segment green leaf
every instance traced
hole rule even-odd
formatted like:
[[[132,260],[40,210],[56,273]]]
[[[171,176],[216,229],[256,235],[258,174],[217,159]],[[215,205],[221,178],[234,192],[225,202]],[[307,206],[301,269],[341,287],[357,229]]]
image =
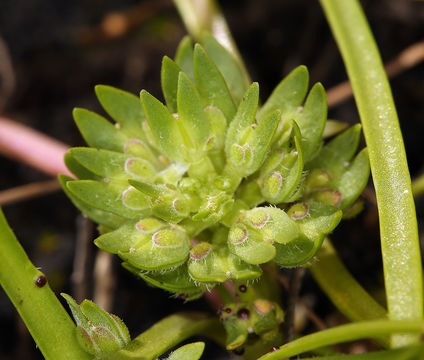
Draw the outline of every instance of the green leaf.
[[[361,126],[360,124],[356,124],[333,139],[322,148],[317,157],[312,160],[308,165],[308,168],[320,168],[325,169],[329,172],[332,179],[338,177],[343,173],[345,168],[354,155],[356,151],[359,141]]]
[[[304,66],[300,66],[295,69],[282,80],[274,90],[262,108],[259,114],[259,122],[268,116],[277,109],[284,115],[288,112],[295,111],[302,103],[307,93],[309,80],[309,76],[307,68]]]
[[[142,89],[141,94],[141,99],[149,125],[158,143],[166,156],[175,161],[180,161],[184,162],[187,157],[186,154],[186,150],[182,147],[185,143],[182,135],[179,130],[178,125],[175,119],[164,105],[146,91]]]
[[[175,61],[180,67],[189,77],[192,80],[194,80],[193,67],[193,45],[190,36],[185,36],[180,43],[176,52]]]
[[[367,185],[370,172],[368,153],[367,149],[363,149],[354,159],[346,169],[345,171],[334,185],[340,192],[342,196],[340,208],[344,211],[351,207],[362,192],[366,185]]]
[[[186,74],[180,72],[178,79],[177,101],[178,105],[178,120],[184,128],[184,135],[186,139],[190,139],[192,149],[203,150],[206,143],[209,137],[209,123],[201,105],[199,96],[193,84]]]
[[[83,166],[71,155],[70,151],[69,151],[65,154],[64,159],[64,161],[67,167],[72,173],[73,174],[80,179],[97,180],[102,180],[102,177],[98,176]]]
[[[246,324],[236,318],[232,317],[231,319],[224,321],[224,325],[227,336],[226,343],[226,350],[233,350],[239,347],[245,343],[248,337],[248,330]]]
[[[92,207],[87,204],[75,195],[68,189],[67,182],[76,180],[72,178],[65,175],[59,175],[58,178],[65,193],[71,200],[74,205],[89,218],[95,222],[99,224],[103,225],[111,229],[115,229],[122,225],[127,219],[109,212],[100,210]]]
[[[297,124],[293,120],[292,125],[291,134],[289,139],[284,147],[275,150],[269,157],[261,169],[260,180],[260,189],[263,196],[269,203],[276,204],[288,202],[298,186],[302,176],[303,168],[302,138]]]
[[[227,131],[225,142],[225,150],[228,158],[231,154],[230,151],[232,144],[238,144],[243,143],[243,138],[246,132],[255,122],[256,110],[257,112],[259,97],[259,86],[256,82],[251,84],[244,95],[238,108],[235,116],[233,120],[230,124]]]
[[[173,61],[169,57],[165,56],[162,61],[161,75],[161,79],[162,91],[164,95],[166,103],[168,108],[171,113],[177,113],[177,93],[179,73],[181,72],[181,68]]]
[[[153,180],[156,175],[156,169],[148,161],[141,158],[131,156],[107,150],[87,148],[73,148],[69,150],[69,152],[73,158],[86,168],[99,176],[110,179],[124,179],[133,178],[149,180]]]
[[[234,99],[236,104],[239,104],[247,87],[243,74],[239,64],[233,55],[226,50],[215,38],[215,37],[206,33],[202,40],[204,48],[207,53],[216,65],[223,76]]]
[[[209,283],[220,282],[224,282],[228,280],[252,280],[261,276],[262,272],[259,266],[248,264],[241,261],[235,256],[230,253],[227,246],[212,245],[205,243],[199,243],[190,251],[190,258],[188,266],[188,270],[192,278],[197,281]],[[210,245],[205,250],[204,246],[199,252],[199,248],[204,244]]]
[[[188,236],[182,228],[178,229],[174,227],[162,229],[154,233],[148,241],[144,240],[136,244],[127,251],[119,251],[118,254],[122,259],[137,268],[149,271],[165,269],[174,267],[183,264],[186,260],[189,254],[190,249]]]
[[[99,248],[107,252],[116,254],[120,251],[128,251],[137,244],[149,241],[154,233],[166,227],[167,224],[158,219],[150,217],[139,220],[133,221],[128,221],[116,230],[104,234],[98,237],[94,242]]]
[[[325,236],[335,229],[342,217],[342,212],[336,208],[319,202],[310,202],[301,204],[295,204],[292,208],[288,210],[287,214],[293,218],[299,226],[302,234],[292,241],[285,244],[275,244],[276,250],[276,254],[274,261],[281,266],[288,267],[299,266],[306,263],[312,259],[320,248]]]
[[[216,66],[206,53],[204,49],[198,44],[196,44],[194,50],[194,77],[196,86],[203,101],[204,107],[209,106],[213,106],[219,108],[223,113],[228,123],[231,122],[236,112],[236,108],[226,83],[222,75]]]
[[[131,187],[121,184],[112,182],[107,183],[89,180],[82,180],[78,181],[68,181],[66,185],[71,194],[88,205],[100,210],[112,213],[119,216],[129,219],[142,217],[147,215],[151,212],[150,207],[150,199],[140,192]]]
[[[302,110],[299,111],[295,117],[297,123],[300,129],[303,141],[302,142],[302,146],[304,159],[304,163],[315,157],[321,146],[322,135],[324,131],[327,118],[327,102],[325,90],[321,84],[317,83],[312,88],[307,98],[304,106]]]
[[[93,112],[79,108],[74,108],[73,115],[76,123],[83,137],[89,146],[97,148],[103,148],[109,150],[120,152],[123,152],[125,142],[129,139],[117,128],[107,120],[101,116]]]
[[[203,352],[205,346],[205,342],[196,342],[194,343],[188,344],[181,347],[174,351],[169,355],[168,360],[199,360]]]
[[[138,138],[144,141],[146,140],[142,127],[142,123],[145,119],[144,112],[139,98],[133,94],[116,88],[111,86],[101,85],[96,85],[95,91],[99,101],[108,114],[120,125],[122,132],[130,138]]]
[[[275,257],[276,253],[275,247],[269,242],[263,241],[262,237],[257,232],[249,231],[247,227],[243,224],[237,224],[232,226],[228,238],[228,247],[231,252],[245,261],[250,264],[260,264],[265,263],[271,260]]]
[[[189,274],[186,265],[182,265],[174,269],[167,271],[160,270],[162,271],[147,272],[139,269],[129,264],[124,262],[122,266],[136,275],[140,277],[148,283],[154,286],[176,294],[183,297],[186,300],[193,300],[199,298],[206,290],[206,286],[194,283]],[[208,289],[213,285],[207,284]]]

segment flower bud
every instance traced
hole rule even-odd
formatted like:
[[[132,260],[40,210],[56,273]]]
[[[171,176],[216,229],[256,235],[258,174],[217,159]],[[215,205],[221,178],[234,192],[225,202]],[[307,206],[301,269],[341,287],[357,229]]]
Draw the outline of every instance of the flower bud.
[[[102,357],[118,351],[129,343],[130,339],[129,331],[121,319],[114,315],[106,312],[94,303],[88,300],[84,300],[79,306],[69,295],[62,293],[61,295],[65,298],[70,308],[77,326],[76,329],[76,336],[82,348],[87,352],[97,357]]]

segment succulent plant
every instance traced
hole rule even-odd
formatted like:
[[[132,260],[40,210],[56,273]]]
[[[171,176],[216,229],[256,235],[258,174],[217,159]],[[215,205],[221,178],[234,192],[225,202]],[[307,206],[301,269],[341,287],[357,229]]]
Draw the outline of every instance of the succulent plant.
[[[146,91],[141,91],[140,98],[111,86],[96,85],[97,98],[116,124],[88,110],[75,109],[73,118],[90,148],[71,148],[65,158],[66,164],[78,180],[65,176],[60,177],[64,190],[78,208],[101,226],[101,236],[94,241],[97,246],[108,252],[117,254],[124,261],[123,266],[153,285],[191,299],[198,297],[206,290],[227,280],[252,280],[261,277],[261,263],[273,262],[284,267],[302,266],[313,258],[326,235],[333,231],[344,215],[352,214],[358,207],[356,201],[368,180],[369,168],[367,152],[363,150],[355,156],[360,134],[360,125],[355,125],[323,145],[322,137],[327,117],[326,95],[322,84],[315,84],[308,94],[308,71],[303,65],[296,68],[278,85],[264,105],[259,107],[259,87],[257,82],[247,86],[237,62],[211,35],[205,35],[202,42],[193,47],[189,37],[182,41],[174,61],[167,57],[163,58],[161,76],[166,106]]]

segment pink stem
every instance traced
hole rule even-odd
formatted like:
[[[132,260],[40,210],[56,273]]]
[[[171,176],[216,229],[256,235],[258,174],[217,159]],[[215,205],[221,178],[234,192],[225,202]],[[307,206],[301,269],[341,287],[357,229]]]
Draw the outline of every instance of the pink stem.
[[[72,175],[66,167],[64,163],[63,158],[69,146],[28,127],[8,119],[0,117],[0,153],[7,157],[11,158],[31,166],[49,175],[56,176],[60,173],[68,175]]]

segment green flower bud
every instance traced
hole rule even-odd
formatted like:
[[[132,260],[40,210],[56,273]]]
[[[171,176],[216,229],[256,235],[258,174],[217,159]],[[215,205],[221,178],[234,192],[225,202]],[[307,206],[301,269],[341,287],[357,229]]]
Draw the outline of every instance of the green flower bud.
[[[69,295],[62,293],[61,295],[65,298],[70,308],[76,324],[76,336],[82,348],[87,352],[98,358],[111,354],[119,350],[128,344],[130,340],[130,336],[127,328],[121,319],[114,315],[106,312],[89,300],[85,300],[78,306],[76,302]]]

